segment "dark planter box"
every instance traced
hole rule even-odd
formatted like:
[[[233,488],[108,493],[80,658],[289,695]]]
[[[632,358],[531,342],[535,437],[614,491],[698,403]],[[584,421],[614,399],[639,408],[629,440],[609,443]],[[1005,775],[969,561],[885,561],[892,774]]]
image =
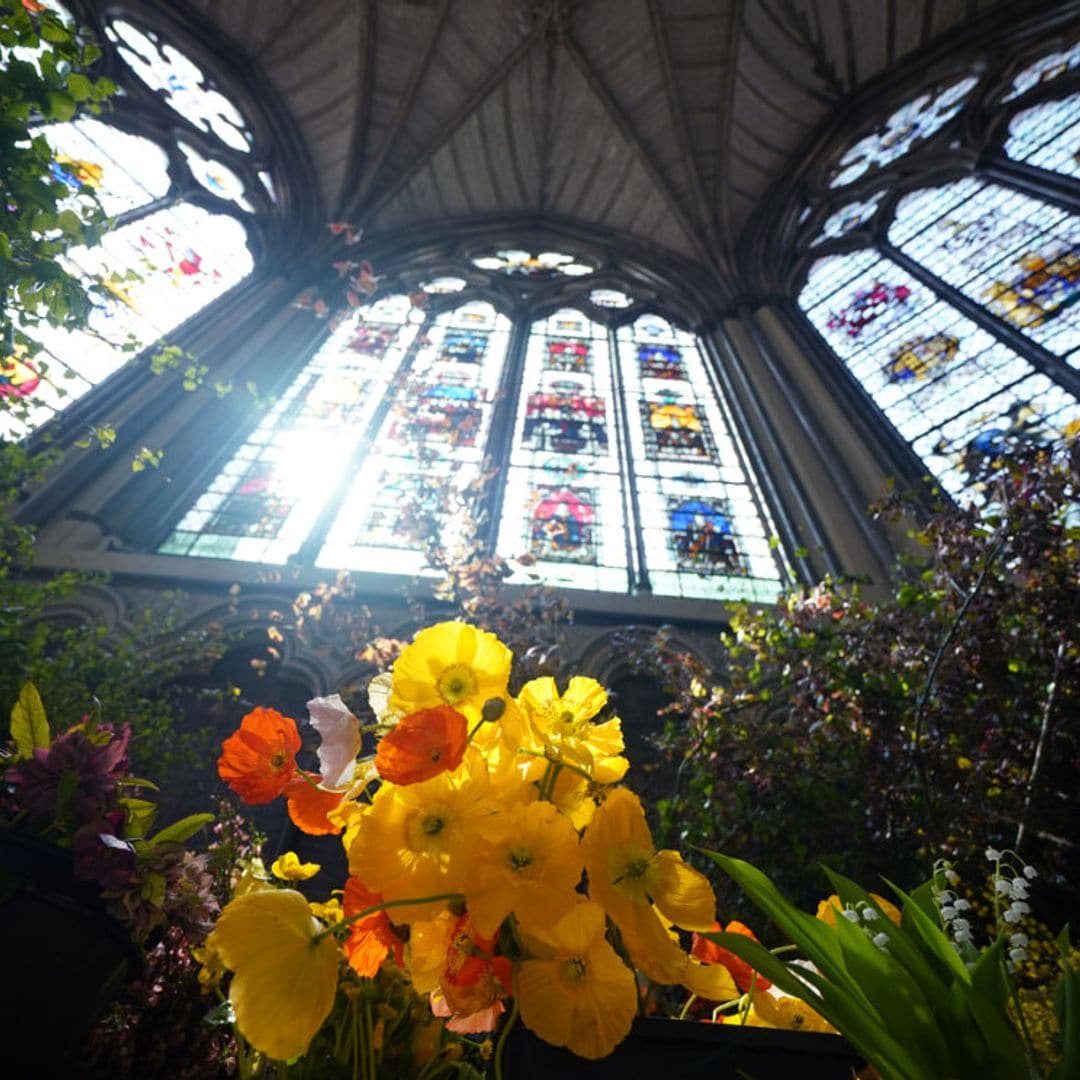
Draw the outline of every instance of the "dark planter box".
[[[638,1077],[655,1077],[662,1080],[851,1080],[852,1070],[863,1063],[840,1036],[659,1019],[637,1019],[629,1036],[606,1058],[590,1062],[542,1041],[518,1023],[505,1046],[504,1073],[508,1080],[546,1080],[581,1077],[585,1080],[631,1080]]]

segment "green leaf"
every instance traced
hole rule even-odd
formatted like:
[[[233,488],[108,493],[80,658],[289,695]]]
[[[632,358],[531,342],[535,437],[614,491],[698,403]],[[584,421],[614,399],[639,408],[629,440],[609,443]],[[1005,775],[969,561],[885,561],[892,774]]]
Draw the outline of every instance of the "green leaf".
[[[51,744],[51,734],[46,714],[38,691],[33,683],[26,683],[20,692],[19,699],[13,707],[10,716],[11,735],[15,743],[19,758],[23,759],[31,757],[35,749],[48,748]]]
[[[74,98],[68,93],[61,91],[48,91],[49,117],[61,121],[68,121],[74,117],[76,106]]]
[[[69,75],[67,82],[67,87],[69,92],[76,102],[81,102],[86,100],[92,96],[93,88],[91,81],[85,75],[75,72]]]
[[[1061,956],[1063,972],[1055,993],[1055,1007],[1061,1031],[1062,1060],[1050,1075],[1049,1080],[1065,1080],[1080,1075],[1080,973],[1070,964],[1070,932],[1067,924],[1062,930],[1057,940]]]
[[[152,847],[162,843],[183,843],[205,826],[214,820],[214,815],[209,813],[200,813],[191,815],[165,828],[149,839],[148,844]]]
[[[155,783],[141,778],[133,777],[125,777],[117,781],[119,787],[141,788],[145,788],[157,792],[161,790]]]
[[[125,812],[124,839],[139,839],[145,837],[153,821],[157,808],[155,804],[147,800],[129,797],[121,797],[118,802]]]

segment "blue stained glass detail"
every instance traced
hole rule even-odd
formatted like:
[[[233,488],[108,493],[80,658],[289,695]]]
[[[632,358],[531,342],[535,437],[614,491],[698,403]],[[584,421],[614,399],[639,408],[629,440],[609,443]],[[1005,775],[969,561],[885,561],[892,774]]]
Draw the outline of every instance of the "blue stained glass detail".
[[[1059,100],[1047,101],[1019,113],[1012,119],[1004,148],[1007,155],[1014,160],[1069,176],[1080,178],[1080,92]]]
[[[680,570],[709,571],[720,568],[727,572],[737,573],[741,571],[738,552],[733,534],[730,511],[726,503],[718,499],[682,498],[668,496],[669,537]]]
[[[645,343],[638,346],[638,359],[643,377],[652,377],[666,379],[686,379],[681,352],[672,346]]]
[[[816,246],[829,240],[838,239],[848,235],[870,220],[877,209],[884,193],[879,193],[866,200],[853,202],[840,208],[827,218],[817,236],[811,242],[811,246]]]

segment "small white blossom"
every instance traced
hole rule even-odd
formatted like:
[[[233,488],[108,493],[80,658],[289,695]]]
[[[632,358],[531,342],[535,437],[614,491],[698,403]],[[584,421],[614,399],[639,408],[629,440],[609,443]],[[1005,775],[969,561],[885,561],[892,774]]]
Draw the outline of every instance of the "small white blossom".
[[[858,911],[852,908],[846,908],[842,910],[843,916],[852,922],[859,922],[859,915]]]
[[[1021,947],[1029,944],[1029,937],[1024,933],[1020,932],[1011,935],[1009,939],[1010,945],[1014,947]]]
[[[949,884],[954,885],[958,884],[960,879],[958,874],[952,869],[945,870],[945,878]]]
[[[1027,879],[1032,880],[1038,876],[1038,873],[1035,867],[1031,865],[1025,865],[1023,868],[1023,874]]]
[[[957,943],[972,942],[972,934],[970,929],[956,929],[954,932],[954,938]]]
[[[985,856],[988,861],[997,862],[1001,860],[1001,853],[996,849],[992,847],[987,847],[985,851]]]
[[[879,918],[879,913],[874,909],[870,907],[865,907],[862,911],[862,918],[866,921],[872,921]]]
[[[941,908],[941,916],[944,921],[949,921],[955,918],[957,912],[954,905],[946,905]]]
[[[1012,888],[1010,883],[1008,880],[999,877],[995,879],[994,885],[996,894],[1011,894]]]
[[[1005,921],[1011,924],[1014,924],[1020,921],[1021,917],[1020,913],[1016,912],[1011,908],[1003,913],[1003,917]]]
[[[1010,910],[1015,912],[1019,915],[1023,915],[1030,914],[1031,908],[1027,903],[1021,900],[1014,900],[1010,906]]]
[[[954,904],[955,909],[959,912],[970,910],[971,905],[966,899],[957,899]]]
[[[880,949],[886,949],[889,939],[886,933],[882,932],[873,937],[873,943]]]
[[[1022,964],[1027,958],[1027,953],[1025,949],[1017,947],[1009,950],[1009,956],[1011,961],[1015,964]]]
[[[1029,892],[1029,888],[1026,881],[1020,878],[1016,878],[1011,883],[1011,894],[1015,899],[1024,900],[1028,897]]]

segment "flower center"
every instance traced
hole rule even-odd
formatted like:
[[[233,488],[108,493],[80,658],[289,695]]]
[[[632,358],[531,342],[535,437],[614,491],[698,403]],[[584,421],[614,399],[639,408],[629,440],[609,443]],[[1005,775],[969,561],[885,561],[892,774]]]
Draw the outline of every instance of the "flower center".
[[[429,814],[422,819],[421,826],[422,832],[427,836],[435,836],[439,834],[445,826],[445,821],[439,815]]]
[[[451,706],[456,706],[474,694],[477,688],[477,680],[471,668],[463,664],[455,664],[445,669],[437,680],[436,687],[438,694],[445,703]]]
[[[510,850],[507,855],[507,860],[512,870],[519,871],[524,869],[531,865],[533,861],[532,853],[527,849],[519,847]]]
[[[561,967],[561,972],[564,980],[569,983],[578,984],[585,980],[587,973],[587,964],[585,958],[581,956],[574,956],[564,961]]]
[[[281,769],[284,765],[286,761],[286,756],[283,751],[278,751],[270,756],[269,763],[272,768],[276,770]]]

